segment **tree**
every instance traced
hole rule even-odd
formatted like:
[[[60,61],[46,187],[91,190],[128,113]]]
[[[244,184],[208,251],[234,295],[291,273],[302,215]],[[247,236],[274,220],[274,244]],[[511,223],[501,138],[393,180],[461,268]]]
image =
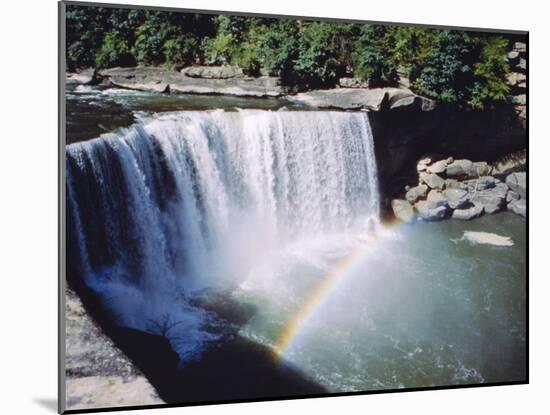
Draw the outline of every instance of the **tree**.
[[[479,39],[470,35],[466,32],[443,30],[438,32],[435,38],[435,43],[417,80],[414,85],[417,91],[435,99],[451,103],[464,103],[468,101],[474,81],[474,65],[479,54]]]
[[[395,36],[393,31],[384,26],[376,25],[362,25],[359,35],[354,45],[353,63],[355,76],[369,80],[373,84],[383,85],[388,84],[394,84],[398,81],[397,68],[397,63],[394,55],[395,45]]]
[[[471,108],[478,109],[482,109],[493,106],[496,103],[506,102],[509,98],[510,88],[506,81],[509,70],[509,65],[506,56],[509,41],[502,37],[499,36],[487,38],[481,51],[480,61],[474,64],[474,70],[475,80],[470,99],[468,103]]]

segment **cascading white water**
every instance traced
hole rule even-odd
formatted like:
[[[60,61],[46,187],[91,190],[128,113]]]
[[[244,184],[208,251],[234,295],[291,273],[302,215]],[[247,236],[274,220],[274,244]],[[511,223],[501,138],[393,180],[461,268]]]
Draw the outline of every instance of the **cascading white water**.
[[[196,348],[197,344],[208,339],[199,329],[207,313],[188,306],[180,293],[237,280],[253,268],[260,252],[279,248],[296,241],[371,226],[379,221],[379,199],[373,141],[367,115],[363,113],[241,110],[237,112],[215,111],[169,113],[150,118],[119,134],[109,134],[96,139],[67,146],[67,206],[71,248],[76,255],[69,258],[85,283],[101,295],[125,325],[147,329],[146,322],[170,315],[172,319],[185,322],[179,326],[185,333],[176,345],[182,357]]]

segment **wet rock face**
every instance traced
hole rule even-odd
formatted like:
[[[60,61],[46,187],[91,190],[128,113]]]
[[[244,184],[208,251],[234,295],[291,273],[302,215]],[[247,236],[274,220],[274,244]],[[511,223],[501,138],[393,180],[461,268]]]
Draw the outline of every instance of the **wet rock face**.
[[[445,159],[435,160],[424,158],[417,162],[418,179],[420,184],[413,187],[407,186],[404,200],[391,202],[394,214],[397,218],[406,222],[412,222],[411,214],[403,215],[402,201],[414,208],[415,219],[431,221],[444,219],[449,217],[460,220],[470,220],[480,216],[485,213],[490,214],[508,209],[522,216],[526,216],[527,179],[526,172],[512,172],[504,180],[488,175],[491,171],[498,171],[496,167],[484,161],[473,161],[466,159],[454,159],[450,157]]]

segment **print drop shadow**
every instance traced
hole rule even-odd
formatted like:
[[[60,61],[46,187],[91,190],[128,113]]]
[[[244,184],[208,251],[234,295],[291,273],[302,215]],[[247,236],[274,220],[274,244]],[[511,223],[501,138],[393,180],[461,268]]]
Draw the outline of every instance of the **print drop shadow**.
[[[103,330],[128,357],[150,382],[164,401],[172,404],[211,401],[231,401],[299,396],[310,396],[327,393],[325,389],[279,359],[270,348],[251,341],[238,334],[238,329],[251,318],[256,311],[254,307],[240,305],[226,296],[218,298],[215,304],[209,304],[204,307],[219,315],[231,328],[228,333],[224,333],[220,342],[216,342],[205,349],[199,358],[180,367],[179,357],[165,337],[113,324],[112,318],[101,305],[100,301],[95,294],[85,287],[72,287],[82,300],[86,309]]]

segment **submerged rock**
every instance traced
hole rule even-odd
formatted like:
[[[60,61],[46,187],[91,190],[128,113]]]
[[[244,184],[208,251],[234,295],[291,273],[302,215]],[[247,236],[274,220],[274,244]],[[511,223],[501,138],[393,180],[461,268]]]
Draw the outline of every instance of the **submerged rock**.
[[[411,222],[414,218],[414,211],[412,205],[408,201],[400,199],[394,199],[391,203],[392,210],[396,218],[403,222],[407,223]]]
[[[513,246],[514,244],[513,240],[509,237],[503,236],[497,234],[485,232],[465,231],[463,235],[462,240],[466,240],[473,243],[482,244],[486,244],[498,246]]]

